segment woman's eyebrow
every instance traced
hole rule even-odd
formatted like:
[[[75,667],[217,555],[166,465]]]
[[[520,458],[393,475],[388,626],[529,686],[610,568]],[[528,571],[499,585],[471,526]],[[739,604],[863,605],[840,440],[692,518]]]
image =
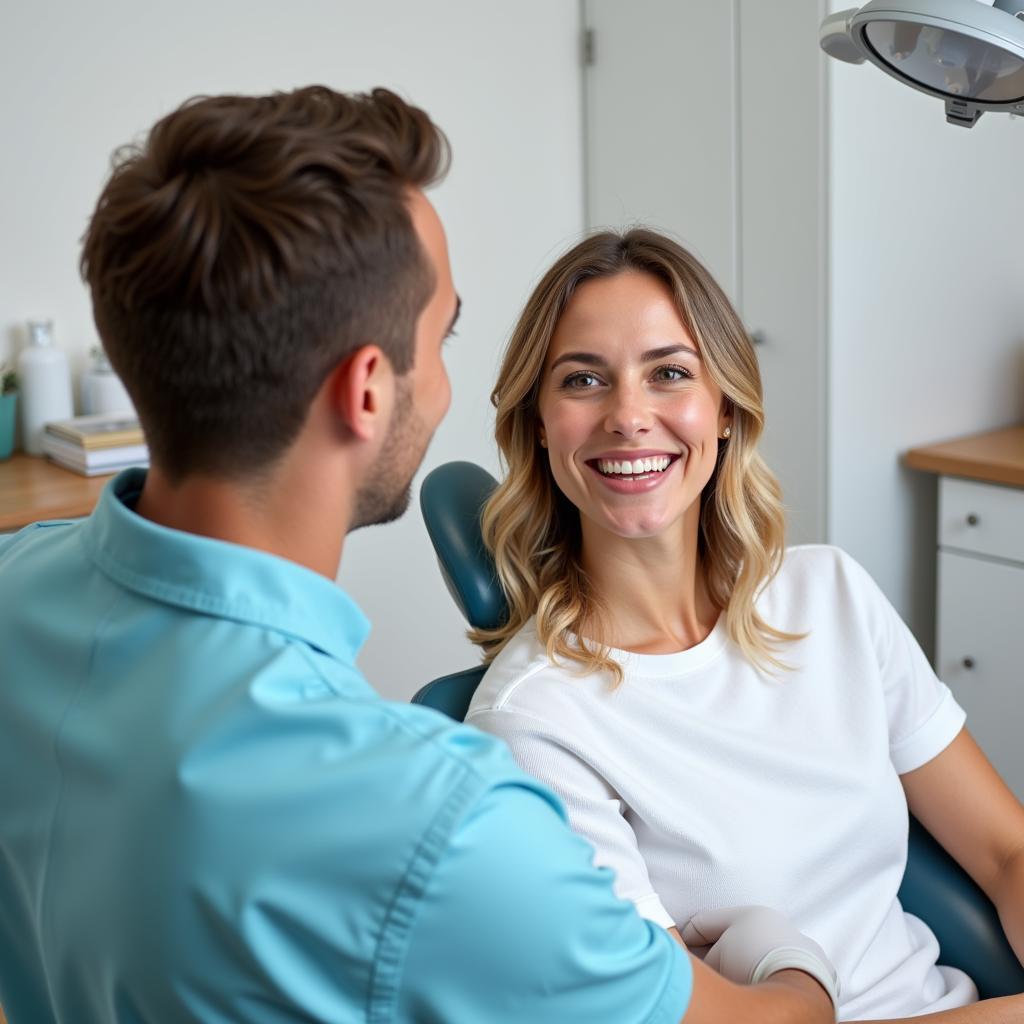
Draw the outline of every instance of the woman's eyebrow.
[[[561,364],[567,362],[576,362],[597,367],[606,367],[608,364],[606,359],[598,354],[580,351],[564,353],[551,364],[552,371]],[[645,351],[640,358],[643,363],[665,358],[673,354],[684,353],[700,358],[699,352],[689,346],[679,345],[670,345]]]

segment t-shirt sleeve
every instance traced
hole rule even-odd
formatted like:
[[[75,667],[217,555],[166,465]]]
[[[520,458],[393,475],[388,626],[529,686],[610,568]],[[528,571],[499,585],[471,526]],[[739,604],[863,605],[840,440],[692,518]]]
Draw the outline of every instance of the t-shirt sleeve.
[[[890,758],[897,772],[903,774],[922,766],[943,751],[963,728],[966,716],[950,690],[936,675],[912,633],[880,589],[863,568],[849,558],[867,601],[869,622],[882,679],[888,717]]]
[[[632,906],[613,895],[610,872],[593,867],[589,846],[568,829],[553,800],[527,785],[506,784],[490,789],[461,823],[427,882],[409,934],[395,1019],[428,1022],[528,1021],[538,1024],[585,1020],[590,1024],[681,1021],[689,1001],[693,977],[687,956],[665,931],[639,917]]]
[[[653,888],[633,830],[624,814],[624,804],[615,790],[585,756],[583,746],[588,742],[581,727],[575,736],[557,734],[548,724],[520,711],[505,708],[482,710],[468,719],[472,725],[503,738],[521,768],[553,790],[563,802],[573,830],[592,844],[594,865],[610,868],[614,874],[614,886],[617,896],[631,901],[642,916],[668,929],[676,924]]]

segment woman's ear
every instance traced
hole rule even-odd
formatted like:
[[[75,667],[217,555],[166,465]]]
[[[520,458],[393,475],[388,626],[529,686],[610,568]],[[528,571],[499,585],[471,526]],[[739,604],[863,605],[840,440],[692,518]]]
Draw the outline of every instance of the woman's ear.
[[[366,345],[355,351],[333,371],[331,383],[331,406],[340,423],[359,440],[370,441],[387,429],[394,393],[394,373],[389,360],[378,346]]]
[[[732,431],[733,411],[734,407],[731,401],[724,399],[719,417],[718,430],[718,437],[726,439],[731,436]]]

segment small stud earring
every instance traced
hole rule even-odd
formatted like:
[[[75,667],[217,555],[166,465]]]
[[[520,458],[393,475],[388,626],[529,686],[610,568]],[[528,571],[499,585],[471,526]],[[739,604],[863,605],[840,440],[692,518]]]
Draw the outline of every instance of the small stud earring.
[[[729,439],[731,436],[731,426],[727,425],[723,430],[722,439]]]
[[[541,447],[543,448],[547,448],[547,443],[545,439],[544,438],[540,438],[539,442]]]

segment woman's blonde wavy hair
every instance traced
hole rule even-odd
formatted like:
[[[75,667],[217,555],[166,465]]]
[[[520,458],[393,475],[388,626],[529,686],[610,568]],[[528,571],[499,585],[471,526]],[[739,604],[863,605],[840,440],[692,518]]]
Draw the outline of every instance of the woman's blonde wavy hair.
[[[497,628],[470,630],[469,638],[484,649],[484,661],[490,662],[532,615],[549,658],[575,663],[581,673],[608,670],[618,685],[623,674],[603,640],[604,614],[581,563],[580,513],[558,489],[539,441],[539,392],[546,355],[560,318],[580,283],[633,270],[654,276],[670,289],[682,321],[700,351],[706,369],[732,408],[731,438],[720,443],[717,465],[701,496],[698,554],[712,602],[725,613],[727,633],[753,663],[766,672],[787,668],[777,655],[781,645],[800,636],[776,630],[762,619],[755,608],[756,596],[779,569],[784,551],[784,519],[778,483],[755,450],[764,424],[760,372],[748,334],[725,294],[700,262],[674,240],[641,226],[622,233],[605,231],[589,236],[564,254],[537,284],[509,340],[491,399],[496,408],[496,438],[506,476],[483,509],[482,530],[509,607],[509,618]]]

